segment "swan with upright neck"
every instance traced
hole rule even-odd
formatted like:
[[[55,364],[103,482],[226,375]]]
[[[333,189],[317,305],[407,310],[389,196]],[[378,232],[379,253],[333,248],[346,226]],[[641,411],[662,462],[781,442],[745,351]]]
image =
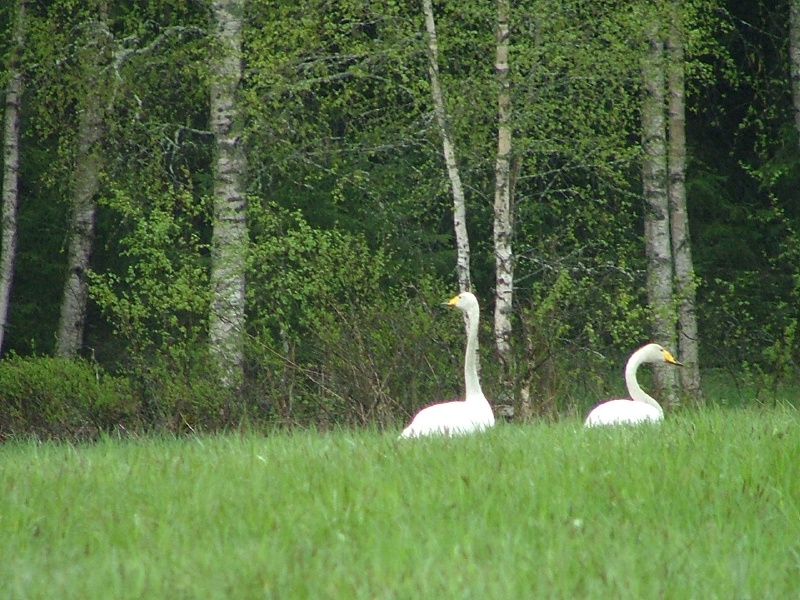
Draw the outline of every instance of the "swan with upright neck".
[[[657,364],[662,363],[678,366],[682,366],[669,351],[657,344],[653,343],[644,346],[633,353],[626,364],[625,373],[625,379],[630,399],[615,399],[604,402],[593,409],[589,414],[584,423],[586,427],[601,425],[636,424],[647,422],[658,422],[663,420],[663,410],[655,399],[642,390],[637,379],[637,371],[642,364],[649,363]]]
[[[492,409],[481,388],[477,370],[477,341],[480,310],[477,298],[471,292],[462,292],[448,301],[446,305],[457,308],[467,315],[467,340],[464,365],[465,399],[432,405],[419,411],[400,435],[404,438],[431,435],[459,435],[481,430],[494,426],[495,420]]]

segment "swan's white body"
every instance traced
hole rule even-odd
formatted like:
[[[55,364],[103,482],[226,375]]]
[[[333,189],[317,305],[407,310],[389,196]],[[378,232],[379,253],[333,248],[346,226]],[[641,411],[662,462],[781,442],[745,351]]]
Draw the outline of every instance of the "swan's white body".
[[[633,424],[648,422],[657,422],[663,420],[663,410],[656,400],[643,391],[639,384],[636,376],[639,366],[645,363],[664,363],[673,365],[682,366],[668,351],[658,344],[651,343],[644,346],[633,353],[626,364],[625,377],[627,388],[631,399],[616,399],[607,401],[595,407],[589,414],[585,421],[585,426],[590,427],[600,425]]]
[[[411,423],[402,431],[401,438],[429,435],[456,435],[479,431],[494,425],[495,419],[491,406],[482,391],[478,377],[476,361],[479,318],[479,305],[475,296],[468,292],[463,292],[446,303],[466,313],[468,320],[468,329],[464,368],[466,398],[462,401],[455,401],[437,404],[424,408],[415,415]]]

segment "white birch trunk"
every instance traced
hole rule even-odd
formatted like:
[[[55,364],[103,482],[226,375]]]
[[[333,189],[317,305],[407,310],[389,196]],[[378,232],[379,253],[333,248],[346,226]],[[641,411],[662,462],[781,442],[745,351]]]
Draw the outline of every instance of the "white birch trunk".
[[[3,346],[8,320],[9,303],[13,279],[17,242],[17,212],[19,196],[18,183],[20,125],[20,108],[23,89],[23,77],[20,71],[19,60],[24,47],[25,7],[25,0],[18,0],[14,31],[14,53],[9,67],[9,77],[5,98],[4,156],[2,230],[2,245],[0,259],[0,351]]]
[[[88,40],[79,53],[84,79],[82,83],[85,88],[79,107],[77,146],[73,179],[72,213],[68,254],[68,271],[63,294],[56,345],[56,355],[68,358],[76,355],[82,350],[88,298],[88,284],[86,276],[89,266],[94,237],[96,213],[96,196],[99,190],[103,162],[101,157],[105,114],[105,82],[102,76],[103,67],[109,63],[107,53],[109,52],[107,30],[102,26],[96,26],[92,32],[93,39]]]
[[[244,188],[246,158],[240,142],[240,119],[236,100],[237,90],[242,78],[242,48],[241,31],[244,8],[243,0],[217,0],[212,3],[216,24],[216,37],[219,43],[219,57],[214,61],[210,103],[210,122],[216,145],[214,199],[214,212],[211,277],[212,295],[209,329],[209,344],[211,353],[217,358],[222,376],[222,382],[229,387],[237,387],[243,379],[244,356],[245,286],[245,266],[248,238],[246,219],[246,198]]]
[[[647,285],[648,301],[653,314],[652,330],[655,341],[671,349],[675,348],[675,324],[672,298],[673,286],[673,269],[667,183],[665,100],[664,46],[657,33],[653,32],[648,37],[648,47],[642,62],[643,90],[642,117],[642,141],[644,153],[642,168],[643,191],[645,203],[645,238],[648,268]],[[656,369],[656,383],[663,403],[670,404],[676,401],[675,380],[675,369]]]
[[[506,380],[513,370],[511,348],[513,288],[514,267],[511,241],[513,230],[511,200],[511,174],[510,163],[512,143],[512,130],[509,122],[511,107],[508,53],[510,0],[498,0],[497,5],[496,50],[495,70],[498,83],[498,142],[495,169],[494,221],[494,249],[496,273],[494,327],[496,349],[501,362]],[[508,381],[504,381],[504,387],[508,387]]]
[[[462,291],[471,291],[470,262],[470,250],[466,222],[466,207],[463,187],[456,159],[454,144],[449,128],[443,93],[439,77],[438,54],[438,45],[432,5],[432,0],[423,0],[423,7],[428,43],[429,75],[430,77],[435,116],[442,140],[444,157],[451,185],[454,204],[454,225],[457,249],[457,262],[456,266],[459,285]]]
[[[667,43],[669,139],[668,161],[669,167],[669,207],[675,282],[675,293],[677,300],[678,333],[676,350],[685,368],[679,370],[684,395],[696,402],[702,402],[699,367],[698,336],[696,309],[696,283],[693,266],[687,208],[685,180],[686,158],[684,62],[684,48],[680,29],[675,19],[670,26]]]

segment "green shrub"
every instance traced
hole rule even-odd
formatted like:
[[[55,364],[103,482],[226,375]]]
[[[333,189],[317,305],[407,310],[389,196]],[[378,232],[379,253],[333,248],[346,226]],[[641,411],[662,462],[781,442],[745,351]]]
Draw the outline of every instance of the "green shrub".
[[[85,361],[43,357],[23,358],[15,356],[0,362],[0,440],[15,435],[30,435],[41,438],[87,439],[95,437],[99,432],[112,430],[117,427],[135,428],[138,420],[139,403],[126,380],[102,374],[95,366]]]
[[[142,417],[144,426],[149,429],[164,430],[174,433],[218,430],[237,424],[243,416],[243,404],[233,392],[222,387],[216,375],[216,371],[203,360],[187,361],[181,364],[172,363],[165,357],[153,356],[147,364],[141,364],[130,370],[127,375],[137,393],[142,399]]]
[[[438,306],[452,295],[441,283],[421,277],[416,289],[398,287],[384,293],[375,292],[370,298],[346,300],[329,296],[315,299],[313,325],[303,328],[302,335],[296,335],[289,322],[284,325],[283,339],[274,339],[267,330],[252,338],[248,356],[249,411],[256,410],[283,425],[313,425],[318,427],[375,424],[381,427],[395,427],[420,408],[432,402],[458,398],[463,392],[463,356],[465,340],[463,320],[459,312]]]

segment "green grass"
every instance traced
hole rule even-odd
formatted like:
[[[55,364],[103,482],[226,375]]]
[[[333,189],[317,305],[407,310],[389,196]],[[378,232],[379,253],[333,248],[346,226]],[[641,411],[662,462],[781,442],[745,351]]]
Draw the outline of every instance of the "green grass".
[[[756,410],[710,409],[679,414],[657,428],[581,430],[578,422],[498,427],[486,434],[454,439],[395,440],[395,435],[370,432],[252,434],[178,439],[108,440],[85,446],[14,442],[0,447],[0,598],[41,598],[333,598],[352,599],[415,598],[715,599],[800,597],[800,419],[793,409]]]

